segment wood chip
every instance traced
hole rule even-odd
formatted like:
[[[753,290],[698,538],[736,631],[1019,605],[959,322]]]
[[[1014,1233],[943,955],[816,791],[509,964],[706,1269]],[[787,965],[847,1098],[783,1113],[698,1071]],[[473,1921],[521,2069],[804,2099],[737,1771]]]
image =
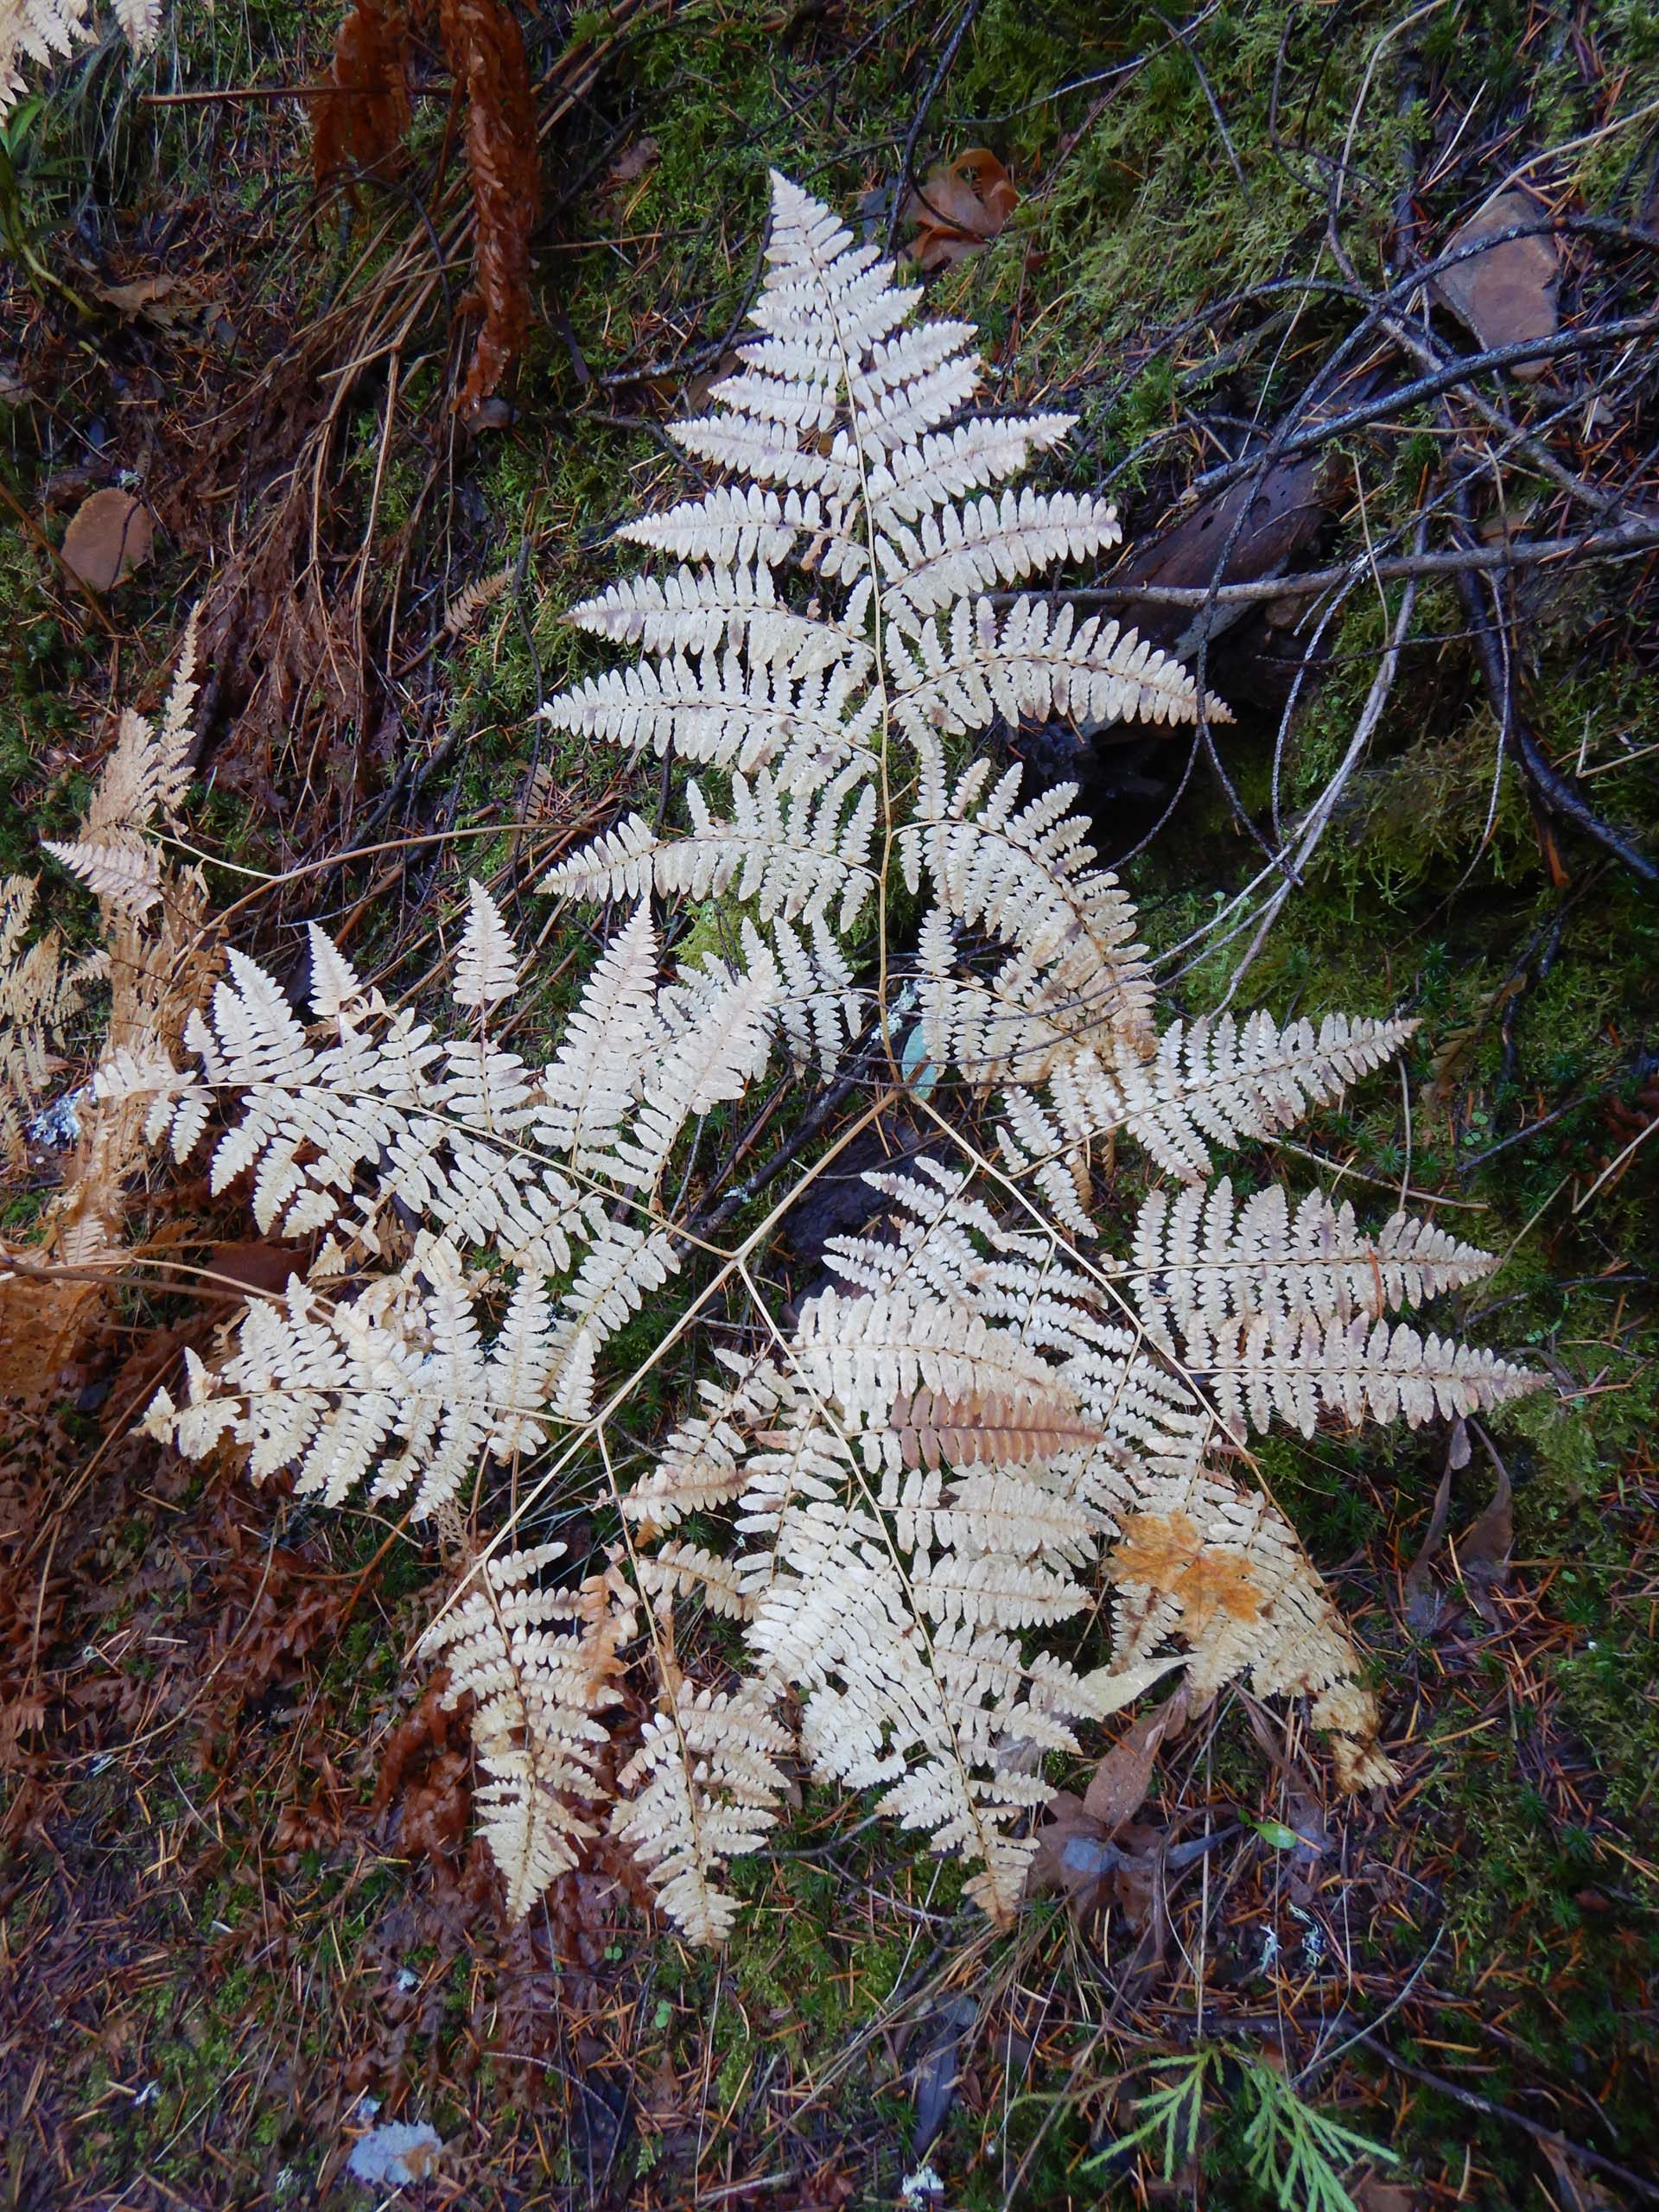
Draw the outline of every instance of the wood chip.
[[[1433,281],[1435,295],[1474,334],[1483,348],[1492,349],[1554,335],[1559,327],[1556,296],[1560,261],[1553,236],[1537,234],[1508,239],[1446,269]],[[1525,192],[1502,193],[1457,231],[1448,243],[1447,251],[1466,248],[1522,224],[1540,220],[1542,211]],[[1519,379],[1532,381],[1547,373],[1548,361],[1521,361],[1511,372]]]

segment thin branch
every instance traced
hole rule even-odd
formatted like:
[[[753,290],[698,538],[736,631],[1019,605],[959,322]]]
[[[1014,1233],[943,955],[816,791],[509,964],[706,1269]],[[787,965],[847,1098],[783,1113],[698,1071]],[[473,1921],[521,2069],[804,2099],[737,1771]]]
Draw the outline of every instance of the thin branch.
[[[963,42],[982,10],[985,0],[966,0],[963,11],[928,83],[904,143],[898,175],[893,186],[885,246],[888,257],[893,253],[908,191],[914,186],[913,167],[917,148],[928,116],[956,60]]]
[[[1362,2031],[1354,2039],[1395,2071],[1472,2110],[1518,2128],[1539,2142],[1554,2147],[1565,2156],[1592,2170],[1618,2179],[1645,2202],[1659,2203],[1659,2187],[1629,2168],[1580,2145],[1561,2133],[1509,2107],[1499,2104],[1441,2075],[1408,2062],[1368,2031]]]
[[[1644,882],[1659,887],[1659,865],[1600,818],[1580,795],[1574,782],[1551,762],[1516,701],[1512,677],[1514,653],[1500,652],[1497,617],[1484,607],[1481,583],[1472,565],[1458,571],[1458,588],[1480,664],[1486,691],[1499,721],[1503,743],[1541,804],[1613,855]],[[1466,485],[1459,485],[1453,494],[1459,514],[1456,530],[1466,546],[1472,546],[1472,501]]]
[[[1061,602],[1111,606],[1131,601],[1180,607],[1268,603],[1287,597],[1314,597],[1368,575],[1383,582],[1532,567],[1546,563],[1624,560],[1659,548],[1659,517],[1641,517],[1622,524],[1569,537],[1513,540],[1489,546],[1471,543],[1456,550],[1418,553],[1373,561],[1368,558],[1291,576],[1263,578],[1212,587],[1175,587],[1124,581],[1058,591],[1053,596]],[[993,594],[993,603],[1011,602],[1015,594]]]

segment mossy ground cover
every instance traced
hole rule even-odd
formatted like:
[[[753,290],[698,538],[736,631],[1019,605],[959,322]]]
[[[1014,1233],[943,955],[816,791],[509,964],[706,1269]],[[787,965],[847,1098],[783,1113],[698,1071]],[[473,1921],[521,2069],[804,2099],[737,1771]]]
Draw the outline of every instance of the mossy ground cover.
[[[1319,1766],[1294,1723],[1231,1700],[1164,1764],[1145,1818],[1225,1840],[1171,1882],[1156,1957],[1141,1929],[1078,1925],[1052,1898],[999,1937],[960,1908],[959,1871],[809,1789],[775,1855],[740,1875],[749,1910],[719,1957],[660,1934],[615,1863],[565,1879],[543,1918],[503,1924],[480,1847],[468,1842],[466,1761],[404,1662],[437,1592],[429,1565],[392,1527],[194,1482],[123,1437],[91,1380],[5,1459],[9,1521],[53,1539],[7,1599],[39,1652],[48,1729],[13,1747],[5,1917],[5,2175],[17,2205],[338,2205],[371,2201],[340,2177],[372,2095],[385,2113],[430,2118],[451,2148],[430,2200],[484,2205],[881,2204],[925,2155],[948,2202],[1050,2207],[1130,2201],[1135,2183],[1109,2148],[1154,2083],[1153,2057],[1246,2037],[1313,2098],[1393,2148],[1382,2177],[1414,2205],[1594,2204],[1593,2174],[1560,2167],[1538,2129],[1652,2177],[1659,1677],[1653,1653],[1655,1147],[1607,1173],[1650,1113],[1657,975],[1652,896],[1606,854],[1567,832],[1541,834],[1472,670],[1465,612],[1444,581],[1425,582],[1367,760],[1243,987],[1280,1016],[1406,1008],[1421,1021],[1402,1077],[1380,1077],[1299,1134],[1319,1165],[1290,1150],[1242,1164],[1321,1179],[1381,1219],[1404,1186],[1506,1260],[1459,1327],[1546,1363],[1559,1387],[1493,1426],[1514,1489],[1508,1582],[1484,1612],[1459,1569],[1459,1535],[1493,1495],[1478,1452],[1455,1478],[1451,1538],[1426,1563],[1433,1625],[1413,1629],[1408,1571],[1424,1541],[1445,1434],[1272,1440],[1262,1473],[1329,1575],[1370,1651],[1402,1785],[1375,1804],[1322,1807]],[[514,394],[516,419],[465,439],[447,416],[443,331],[404,385],[386,442],[382,384],[355,399],[332,499],[349,532],[376,499],[377,559],[400,578],[402,613],[376,634],[403,679],[401,741],[440,763],[324,893],[272,894],[249,927],[268,951],[310,915],[354,932],[353,951],[390,988],[435,990],[469,874],[499,887],[528,935],[549,925],[534,873],[581,826],[667,785],[532,719],[538,696],[603,664],[563,611],[625,567],[612,526],[684,482],[662,426],[717,369],[755,274],[767,162],[849,207],[888,187],[919,111],[917,168],[976,143],[1007,162],[1023,196],[1004,233],[937,280],[929,307],[981,323],[998,401],[1079,414],[1071,481],[1112,478],[1133,531],[1148,531],[1243,423],[1272,423],[1315,372],[1351,309],[1337,292],[1283,297],[1268,288],[1316,265],[1338,179],[1344,238],[1368,282],[1402,217],[1435,239],[1480,192],[1535,153],[1559,200],[1591,213],[1642,216],[1651,157],[1621,118],[1659,86],[1659,16],[1611,5],[1568,21],[1491,0],[1426,13],[1234,3],[1191,22],[1135,7],[974,9],[953,66],[934,83],[960,9],[690,5],[642,31],[569,128],[551,166],[537,290],[545,309]],[[144,93],[290,81],[322,34],[290,10],[180,19],[149,72],[109,51],[71,73],[8,146],[27,243],[46,262],[87,217],[90,269],[121,278],[167,264],[179,238],[248,355],[164,329],[81,324],[50,282],[15,272],[10,292],[24,381],[54,399],[3,399],[6,485],[59,535],[73,488],[54,480],[111,464],[155,483],[198,432],[198,409],[257,370],[264,315],[333,298],[375,208],[302,232],[305,140],[282,101],[145,107]],[[105,625],[20,532],[0,540],[0,760],[15,804],[0,830],[0,867],[33,867],[35,836],[68,827],[101,752],[99,709],[154,695],[183,608],[223,548],[188,522],[111,605]],[[1551,757],[1588,772],[1583,789],[1637,836],[1659,820],[1647,571],[1639,566],[1535,576],[1523,586],[1527,706]],[[1245,944],[1215,918],[1262,861],[1202,767],[1128,868],[1173,1007],[1218,1003]],[[1220,741],[1238,805],[1295,820],[1341,760],[1399,604],[1400,584],[1357,592],[1282,742],[1258,703]],[[1408,523],[1446,425],[1432,399],[1348,442],[1323,543],[1380,543]],[[193,817],[223,899],[301,859],[263,792],[207,772]],[[1231,2208],[1262,2202],[1223,2094],[1185,2193]],[[525,1036],[552,1029],[575,991],[591,939],[562,916],[548,934]],[[1126,851],[1164,809],[1179,778],[1167,760],[1113,827]],[[671,1367],[629,1416],[630,1443],[647,1451],[685,1375]],[[441,616],[454,592],[493,573],[510,582],[458,636]],[[556,1531],[578,1551],[604,1541],[602,1516],[559,1504]],[[1505,478],[1525,515],[1551,488],[1523,469]],[[430,162],[444,102],[428,99],[414,149]],[[716,944],[731,916],[687,917],[688,942]],[[602,21],[531,29],[533,55]],[[180,1317],[136,1300],[132,1338]]]

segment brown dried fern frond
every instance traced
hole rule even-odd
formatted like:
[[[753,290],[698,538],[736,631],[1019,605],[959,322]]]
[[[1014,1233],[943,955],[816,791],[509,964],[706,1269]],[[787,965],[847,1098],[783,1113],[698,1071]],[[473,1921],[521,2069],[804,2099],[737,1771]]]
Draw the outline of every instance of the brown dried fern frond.
[[[494,394],[522,353],[531,325],[529,241],[539,217],[541,182],[535,111],[522,35],[502,0],[440,0],[439,20],[444,47],[457,83],[466,85],[466,155],[476,213],[476,256],[474,289],[462,308],[479,311],[483,320],[459,403],[463,413]]]
[[[504,0],[356,0],[340,26],[327,78],[312,94],[314,174],[319,187],[342,177],[354,194],[359,181],[392,172],[412,118],[409,74],[416,40],[435,27],[452,77],[452,118],[463,105],[466,158],[475,219],[475,278],[461,311],[481,315],[481,325],[458,404],[466,412],[494,394],[522,353],[531,322],[529,242],[540,213],[541,181],[535,105],[522,34]]]
[[[395,164],[413,115],[407,76],[412,32],[407,0],[357,0],[340,23],[327,78],[312,94],[314,177],[320,186],[343,175],[354,193],[358,181],[387,173]]]

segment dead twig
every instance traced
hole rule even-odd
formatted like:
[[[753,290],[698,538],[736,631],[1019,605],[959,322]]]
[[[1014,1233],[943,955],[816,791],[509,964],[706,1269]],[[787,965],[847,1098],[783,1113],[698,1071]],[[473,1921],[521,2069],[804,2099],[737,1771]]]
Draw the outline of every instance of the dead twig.
[[[1577,2144],[1568,2138],[1510,2107],[1501,2105],[1443,2076],[1403,2059],[1369,2031],[1360,2031],[1353,2039],[1394,2070],[1474,2111],[1510,2125],[1588,2168],[1618,2180],[1645,2202],[1659,2203],[1659,2187],[1630,2169]]]
[[[1292,576],[1263,578],[1214,587],[1175,587],[1123,581],[1065,590],[1053,595],[1062,602],[1110,606],[1131,601],[1180,607],[1270,603],[1288,597],[1315,597],[1369,575],[1382,582],[1529,568],[1545,564],[1625,560],[1659,548],[1659,517],[1643,517],[1624,524],[1571,537],[1510,540],[1492,546],[1470,543],[1454,550],[1429,551],[1332,566]],[[992,594],[995,604],[1012,600],[1014,594]]]
[[[1502,744],[1541,806],[1595,842],[1647,884],[1659,885],[1659,865],[1600,818],[1568,778],[1548,758],[1515,698],[1514,655],[1494,584],[1486,583],[1491,610],[1483,603],[1482,583],[1473,565],[1456,571],[1459,595],[1478,658],[1487,694],[1499,721]],[[1472,500],[1466,484],[1459,484],[1452,495],[1458,518],[1453,529],[1467,548],[1473,545]]]
[[[893,252],[908,196],[915,188],[914,168],[915,155],[927,118],[957,60],[962,46],[982,10],[985,0],[966,0],[962,13],[931,74],[906,138],[897,175],[892,188],[884,251],[890,256]]]

